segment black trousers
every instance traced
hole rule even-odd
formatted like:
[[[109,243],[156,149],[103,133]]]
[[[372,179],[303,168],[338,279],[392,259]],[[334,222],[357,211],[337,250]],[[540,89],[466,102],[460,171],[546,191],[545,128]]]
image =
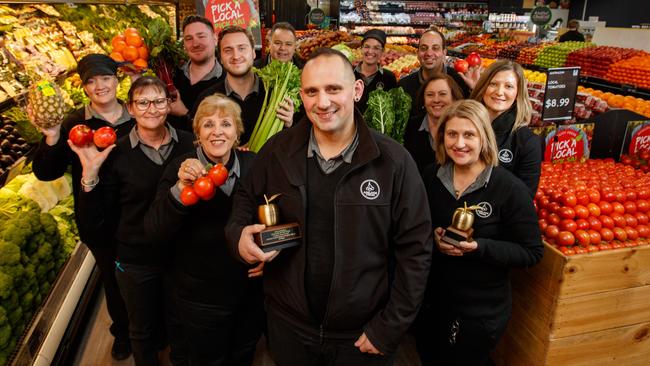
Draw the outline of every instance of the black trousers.
[[[434,365],[482,366],[490,364],[489,356],[507,326],[507,316],[499,320],[495,319],[468,317],[443,311],[423,304],[413,329],[417,348],[423,366]]]
[[[259,294],[238,305],[228,306],[213,304],[201,303],[178,297],[176,302],[189,349],[190,365],[195,366],[246,366],[252,364],[256,347],[261,335],[265,319],[262,294],[260,289]]]
[[[128,341],[129,333],[129,328],[128,315],[125,304],[119,289],[115,274],[115,268],[116,248],[111,245],[92,245],[86,244],[95,259],[100,275],[100,280],[104,288],[107,310],[112,321],[110,328],[110,332],[115,338]]]
[[[279,366],[309,365],[328,366],[358,366],[362,365],[375,366],[389,366],[394,364],[395,355],[385,356],[368,354],[360,352],[358,348],[354,346],[356,339],[334,340],[326,339],[321,343],[319,339],[302,334],[281,320],[276,318],[269,314],[268,319],[269,347],[272,359]]]

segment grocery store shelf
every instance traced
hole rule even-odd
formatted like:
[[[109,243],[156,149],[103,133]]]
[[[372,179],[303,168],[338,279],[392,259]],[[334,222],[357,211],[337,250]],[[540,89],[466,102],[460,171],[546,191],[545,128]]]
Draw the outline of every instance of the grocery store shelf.
[[[107,4],[130,5],[138,5],[142,4],[153,5],[179,4],[180,0],[155,0],[151,1],[139,0],[52,0],[38,1],[20,0],[16,1],[8,0],[3,0],[2,3],[11,4],[52,4],[61,3],[84,4]]]

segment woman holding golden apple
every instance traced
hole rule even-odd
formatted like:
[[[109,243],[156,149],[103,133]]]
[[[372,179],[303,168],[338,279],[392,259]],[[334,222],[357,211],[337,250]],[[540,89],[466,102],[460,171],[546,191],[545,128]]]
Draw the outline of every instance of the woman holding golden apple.
[[[504,331],[510,316],[511,302],[509,268],[533,266],[542,258],[543,248],[532,199],[523,183],[503,167],[498,166],[496,139],[491,127],[488,111],[478,101],[464,100],[450,105],[440,119],[435,139],[437,166],[431,165],[424,170],[423,174],[435,230],[435,246],[426,297],[415,325],[417,345],[423,364],[460,365],[482,365],[488,360],[489,354]]]
[[[198,139],[198,145],[195,150],[178,158],[168,166],[159,184],[156,198],[145,218],[145,227],[150,234],[160,238],[171,238],[174,248],[172,268],[174,285],[176,289],[175,304],[187,338],[191,364],[202,365],[246,365],[252,363],[254,351],[264,323],[263,299],[260,278],[250,278],[261,275],[261,267],[250,269],[230,256],[225,245],[224,227],[230,215],[232,204],[231,196],[238,180],[247,173],[254,156],[252,152],[237,151],[237,146],[244,129],[239,105],[224,95],[216,94],[206,98],[200,103],[193,121],[193,130]],[[191,206],[186,206],[181,199],[181,191],[207,175],[210,165],[222,164],[227,170],[227,178],[223,184],[215,188],[215,192]]]

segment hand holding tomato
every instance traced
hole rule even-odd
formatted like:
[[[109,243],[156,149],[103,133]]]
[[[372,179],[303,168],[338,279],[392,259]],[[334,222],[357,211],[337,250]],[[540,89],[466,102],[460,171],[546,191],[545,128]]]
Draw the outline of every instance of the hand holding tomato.
[[[98,177],[99,171],[101,167],[109,155],[116,145],[112,144],[100,152],[94,144],[88,144],[81,146],[75,145],[71,140],[67,140],[67,142],[73,152],[74,152],[78,155],[82,168],[82,175],[85,180],[91,180]]]
[[[194,181],[207,173],[204,167],[198,159],[193,158],[187,159],[180,165],[177,175],[179,179],[178,187],[181,191],[187,186],[191,186],[194,182]]]

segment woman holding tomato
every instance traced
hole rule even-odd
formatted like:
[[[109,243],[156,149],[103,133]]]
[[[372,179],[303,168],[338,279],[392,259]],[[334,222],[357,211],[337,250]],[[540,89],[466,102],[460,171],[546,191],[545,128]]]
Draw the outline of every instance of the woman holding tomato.
[[[405,131],[404,140],[404,147],[410,152],[420,171],[428,165],[435,162],[434,141],[434,137],[437,131],[438,121],[447,106],[457,100],[463,99],[462,91],[453,78],[446,74],[440,74],[438,73],[431,76],[419,89],[416,102],[424,113],[411,117]]]
[[[503,167],[498,166],[496,139],[491,127],[488,111],[479,103],[470,99],[452,103],[441,117],[435,139],[437,166],[429,165],[423,173],[435,232],[435,247],[425,299],[415,325],[418,350],[424,365],[483,365],[505,329],[510,316],[511,300],[509,269],[515,267],[530,267],[542,258],[543,250],[537,218],[531,197],[527,193],[524,184]],[[445,228],[450,228],[456,210],[463,207],[473,208],[473,232],[467,240],[459,239],[454,244]]]
[[[169,162],[193,149],[193,136],[190,132],[177,131],[166,123],[170,101],[165,84],[157,78],[146,76],[136,80],[129,91],[127,108],[136,121],[136,126],[125,136],[119,139],[116,144],[100,151],[92,144],[81,147],[68,143],[79,157],[83,168],[81,181],[83,190],[79,199],[80,226],[102,232],[113,239],[117,249],[115,273],[128,313],[131,344],[136,365],[158,365],[157,351],[164,344],[163,333],[165,296],[164,291],[164,280],[170,257],[167,241],[149,236],[144,229],[144,217],[154,199],[159,179]],[[171,359],[176,357],[177,345],[173,337],[179,332],[169,332],[172,349]]]
[[[261,275],[261,266],[251,269],[229,256],[225,242],[224,227],[229,217],[232,206],[232,194],[238,180],[247,173],[254,156],[252,152],[236,150],[244,129],[239,105],[221,93],[205,98],[200,104],[194,117],[193,128],[199,142],[196,149],[176,159],[167,167],[159,185],[156,199],[145,219],[145,229],[160,239],[171,238],[175,249],[173,265],[173,281],[177,290],[176,303],[188,342],[191,364],[202,365],[248,365],[252,363],[254,353],[264,322],[263,298],[260,279],[249,278]],[[201,199],[198,203],[192,196],[187,196],[190,185]]]
[[[508,60],[498,60],[490,65],[481,76],[476,86],[472,92],[470,98],[480,102],[487,108],[495,135],[497,140],[499,164],[510,171],[528,187],[531,197],[533,197],[537,189],[541,172],[542,151],[540,138],[527,127],[530,122],[532,110],[527,91],[527,84],[522,68],[518,63]]]

